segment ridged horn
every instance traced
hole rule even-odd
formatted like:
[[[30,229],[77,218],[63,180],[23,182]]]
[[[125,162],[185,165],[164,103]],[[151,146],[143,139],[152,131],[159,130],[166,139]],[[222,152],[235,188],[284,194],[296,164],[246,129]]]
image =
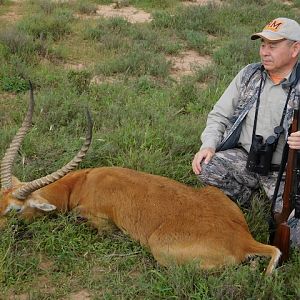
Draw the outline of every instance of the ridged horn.
[[[12,168],[16,155],[25,136],[32,124],[32,119],[34,107],[34,103],[33,88],[31,82],[29,82],[30,88],[30,99],[27,113],[20,128],[14,137],[10,145],[6,151],[4,156],[1,162],[1,184],[2,190],[7,190],[12,188]]]
[[[91,114],[87,108],[87,123],[88,123],[86,136],[85,141],[79,152],[77,154],[72,160],[60,169],[48,175],[38,179],[32,181],[26,184],[13,192],[13,196],[20,200],[24,200],[31,193],[37,190],[54,182],[63,177],[71,171],[78,166],[78,164],[82,161],[86,154],[88,150],[91,143],[92,137],[92,133],[93,123],[92,119]]]

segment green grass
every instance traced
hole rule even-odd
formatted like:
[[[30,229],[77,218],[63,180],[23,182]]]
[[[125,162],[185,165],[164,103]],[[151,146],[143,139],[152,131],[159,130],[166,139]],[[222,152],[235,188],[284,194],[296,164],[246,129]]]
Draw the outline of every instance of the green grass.
[[[22,122],[28,100],[28,79],[35,85],[36,105],[32,129],[22,144],[13,169],[14,174],[21,180],[31,180],[56,170],[71,159],[80,147],[85,133],[86,122],[84,110],[88,105],[95,121],[92,147],[79,167],[122,166],[169,177],[192,186],[201,186],[191,169],[191,161],[199,146],[200,135],[205,126],[206,116],[229,83],[242,66],[258,60],[258,43],[250,40],[248,36],[262,28],[266,22],[277,16],[287,16],[299,20],[300,1],[291,1],[291,6],[278,1],[254,0],[250,1],[234,0],[222,1],[222,5],[209,5],[201,7],[183,7],[181,1],[143,0],[131,0],[127,2],[153,14],[152,23],[134,24],[119,18],[109,19],[95,18],[95,6],[113,3],[109,0],[57,2],[31,0],[18,3],[18,8],[10,1],[0,1],[0,76],[0,156],[2,157],[14,134]],[[71,214],[45,217],[28,224],[12,216],[0,235],[0,299],[11,299],[21,297],[28,299],[65,299],[80,292],[88,293],[92,299],[300,299],[298,270],[300,266],[299,251],[293,250],[291,260],[270,277],[264,276],[263,272],[268,260],[260,259],[237,266],[219,270],[201,271],[191,265],[167,269],[158,265],[147,249],[117,231],[110,235],[100,235]],[[167,56],[177,55],[186,50],[192,50],[211,57],[213,64],[196,70],[193,74],[176,81],[171,76],[171,66]],[[256,195],[251,207],[243,210],[254,238],[267,243],[269,207],[263,195]],[[22,13],[22,17],[10,23],[1,18],[5,13],[14,9]],[[102,79],[101,83],[90,85],[90,80],[96,76]],[[85,18],[76,18],[78,12]]]

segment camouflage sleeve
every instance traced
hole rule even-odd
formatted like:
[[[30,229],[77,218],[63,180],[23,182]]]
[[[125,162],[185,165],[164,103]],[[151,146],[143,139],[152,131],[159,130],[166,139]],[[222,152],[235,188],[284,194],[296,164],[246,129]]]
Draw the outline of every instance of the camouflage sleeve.
[[[230,118],[233,114],[234,110],[238,103],[239,96],[241,84],[242,75],[245,68],[243,68],[236,76],[232,81],[223,94],[214,106],[212,111],[208,114],[206,126],[204,130],[201,135],[201,140],[202,144],[200,149],[211,147],[211,148],[215,149],[222,139],[225,130],[229,123]]]

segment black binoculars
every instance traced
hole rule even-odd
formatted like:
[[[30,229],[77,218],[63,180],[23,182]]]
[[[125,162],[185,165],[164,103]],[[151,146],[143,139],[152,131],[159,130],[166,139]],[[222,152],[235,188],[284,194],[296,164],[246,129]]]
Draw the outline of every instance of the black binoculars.
[[[282,126],[276,126],[274,130],[275,135],[269,136],[266,140],[264,144],[262,135],[255,135],[253,138],[251,147],[248,156],[246,167],[248,171],[257,173],[261,175],[266,176],[269,172],[271,170],[271,166],[273,154],[276,148],[280,134],[284,131]]]

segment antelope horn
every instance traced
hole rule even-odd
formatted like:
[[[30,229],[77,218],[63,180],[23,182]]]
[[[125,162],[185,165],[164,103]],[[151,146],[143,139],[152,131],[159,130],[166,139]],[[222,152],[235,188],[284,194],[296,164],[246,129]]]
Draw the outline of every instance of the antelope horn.
[[[34,103],[33,88],[31,82],[29,82],[30,88],[30,100],[28,110],[26,115],[21,126],[16,134],[13,139],[10,145],[6,151],[4,156],[1,162],[1,185],[2,189],[7,190],[12,188],[12,168],[15,157],[26,134],[31,126],[32,122],[32,118],[34,107]]]
[[[54,182],[63,177],[71,171],[78,166],[78,164],[82,161],[86,154],[88,150],[91,143],[92,137],[92,132],[93,124],[91,114],[87,108],[87,120],[88,126],[85,141],[79,152],[77,154],[72,160],[60,169],[48,175],[30,182],[21,187],[13,192],[13,196],[20,200],[24,200],[31,193],[49,184]]]

